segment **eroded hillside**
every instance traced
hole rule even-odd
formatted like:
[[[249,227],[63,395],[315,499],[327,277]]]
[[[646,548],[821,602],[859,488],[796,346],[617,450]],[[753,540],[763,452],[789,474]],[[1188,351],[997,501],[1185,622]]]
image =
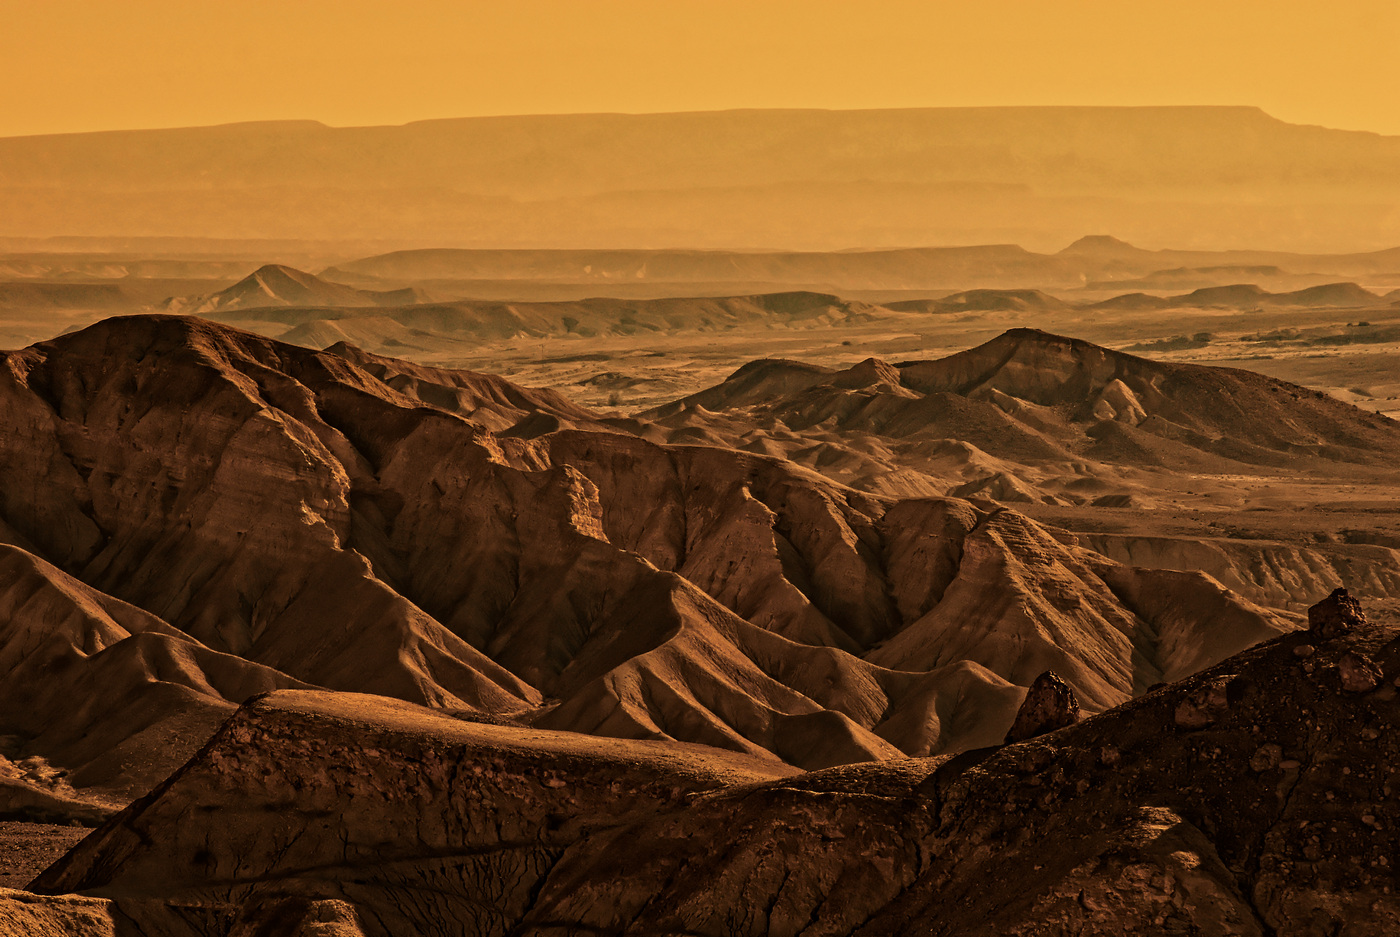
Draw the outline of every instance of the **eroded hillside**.
[[[280,691],[246,704],[189,764],[39,877],[33,895],[0,892],[0,928],[118,934],[131,925],[146,933],[379,935],[569,933],[748,935],[1042,933],[1387,934],[1397,926],[1393,744],[1400,648],[1395,630],[1373,627],[1341,593],[1320,605],[1309,632],[1281,637],[1099,716],[1021,742],[950,757],[896,760],[796,774],[776,764],[674,743],[609,740],[464,722],[406,703],[324,692]]]
[[[1122,566],[994,503],[864,494],[778,458],[712,446],[659,444],[622,431],[552,392],[528,390],[487,375],[437,370],[342,348],[317,353],[188,317],[119,318],[4,357],[0,515],[15,576],[7,580],[5,646],[17,669],[5,686],[7,730],[96,790],[128,797],[192,752],[231,708],[256,691],[301,687],[372,693],[439,708],[606,736],[693,741],[805,768],[979,747],[1002,737],[1028,682],[1046,668],[1060,671],[1094,712],[1291,628],[1288,617],[1242,599],[1205,575]]]

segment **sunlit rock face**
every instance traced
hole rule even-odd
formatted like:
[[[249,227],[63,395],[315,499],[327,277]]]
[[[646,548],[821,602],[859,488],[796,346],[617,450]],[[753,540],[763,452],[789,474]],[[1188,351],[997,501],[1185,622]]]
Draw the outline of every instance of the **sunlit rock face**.
[[[1064,676],[1088,711],[1104,710],[1163,678],[1184,675],[1290,626],[1282,617],[1225,592],[1209,578],[1120,567],[995,504],[941,498],[900,500],[857,492],[780,459],[713,446],[663,446],[612,427],[561,397],[486,375],[432,369],[339,346],[319,353],[182,316],[119,318],[3,358],[0,514],[15,575],[9,585],[14,612],[3,633],[17,664],[5,693],[43,703],[11,718],[34,754],[57,758],[79,778],[118,797],[135,795],[191,754],[231,708],[258,691],[310,687],[384,695],[424,705],[599,735],[702,743],[806,768],[976,748],[1001,740],[1030,681],[1049,668]],[[899,390],[897,369],[870,361],[835,384]],[[140,758],[108,758],[103,752],[128,743]]]

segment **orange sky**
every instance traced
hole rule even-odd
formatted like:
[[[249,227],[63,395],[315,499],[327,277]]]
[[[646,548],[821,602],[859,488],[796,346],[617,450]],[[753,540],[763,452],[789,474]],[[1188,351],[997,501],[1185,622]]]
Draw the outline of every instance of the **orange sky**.
[[[232,0],[0,0],[0,136],[104,129],[197,125],[261,119],[312,118],[334,125],[401,123],[426,118],[496,114],[617,111],[638,112],[758,107],[854,108],[1023,104],[1254,104],[1287,121],[1400,134],[1400,4],[1392,0],[957,0],[804,0]]]

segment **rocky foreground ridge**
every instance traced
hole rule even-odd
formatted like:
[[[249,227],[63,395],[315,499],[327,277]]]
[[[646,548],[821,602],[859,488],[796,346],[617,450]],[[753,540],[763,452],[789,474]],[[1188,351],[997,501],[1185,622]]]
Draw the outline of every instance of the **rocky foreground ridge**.
[[[798,773],[774,763],[670,742],[611,740],[466,721],[404,702],[319,691],[276,691],[245,704],[189,763],[39,877],[32,893],[0,892],[0,934],[312,935],[721,934],[1393,934],[1400,925],[1396,856],[1400,773],[1396,773],[1400,631],[1371,625],[1341,590],[1312,610],[1309,630],[1282,636],[1091,718],[1011,744],[933,758],[898,759]]]
[[[1159,682],[1178,679],[1294,626],[1286,616],[1243,600],[1206,575],[1122,566],[997,504],[945,498],[896,499],[857,492],[778,458],[711,446],[661,445],[630,434],[557,396],[486,375],[436,370],[339,346],[318,353],[188,317],[117,318],[0,358],[0,665],[0,733],[17,741],[17,756],[42,757],[69,773],[69,782],[124,804],[181,763],[251,694],[284,689],[369,693],[439,709],[600,736],[698,743],[801,769],[980,748],[1001,741],[1029,684],[1046,669],[1060,673],[1088,713],[1115,706]]]

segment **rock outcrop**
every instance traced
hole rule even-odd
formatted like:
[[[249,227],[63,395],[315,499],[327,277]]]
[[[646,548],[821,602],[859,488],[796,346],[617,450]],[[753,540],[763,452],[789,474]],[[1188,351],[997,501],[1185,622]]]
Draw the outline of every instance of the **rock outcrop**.
[[[1005,739],[1007,744],[1024,741],[1074,724],[1080,717],[1080,707],[1071,687],[1052,671],[1045,671],[1033,681]]]
[[[610,740],[461,721],[409,704],[348,694],[283,690],[246,704],[185,768],[79,845],[31,886],[52,899],[0,894],[0,934],[24,933],[13,921],[132,918],[148,933],[291,935],[333,925],[363,935],[649,933],[713,935],[1051,933],[1390,934],[1400,927],[1400,878],[1394,865],[1400,820],[1395,804],[1400,633],[1378,629],[1343,636],[1300,656],[1307,634],[1286,635],[1109,711],[1015,745],[954,756],[846,766],[799,774],[778,764],[676,743]],[[1370,660],[1381,678],[1369,692],[1346,691],[1336,673],[1347,654]],[[1209,711],[1210,720],[1177,720],[1181,711]]]
[[[1344,588],[1337,588],[1327,598],[1308,608],[1308,631],[1322,640],[1328,640],[1346,635],[1367,626],[1367,620],[1359,602]]]

